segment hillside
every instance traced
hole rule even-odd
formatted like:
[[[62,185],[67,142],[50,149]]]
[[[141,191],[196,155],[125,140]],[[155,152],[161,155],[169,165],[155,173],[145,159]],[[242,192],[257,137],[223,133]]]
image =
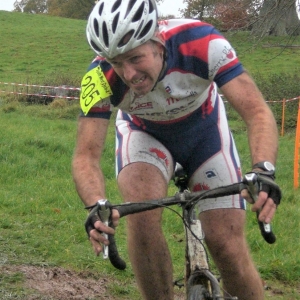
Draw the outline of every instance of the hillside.
[[[0,32],[2,48],[0,48],[0,82],[17,82],[21,83],[34,80],[41,81],[41,78],[46,77],[54,73],[57,75],[70,76],[80,79],[94,55],[92,51],[89,47],[85,37],[85,31],[86,21],[82,20],[69,19],[49,16],[45,15],[35,15],[12,12],[0,11]],[[284,45],[300,45],[300,38],[291,38],[273,37],[261,41],[253,39],[245,32],[239,33],[226,33],[226,36],[235,48],[242,62],[251,73],[258,72],[264,74],[285,72],[289,73],[299,71],[300,61],[300,47],[281,47]]]
[[[80,78],[84,73],[94,54],[89,48],[85,38],[85,26],[86,22],[82,20],[67,19],[42,15],[35,15],[11,12],[0,11],[0,31],[2,47],[0,49],[0,81],[13,82],[26,82],[28,78],[36,78],[45,77],[50,74],[54,73],[59,74],[70,74],[70,76],[77,76]]]
[[[75,144],[77,116],[79,112],[78,101],[61,101],[57,99],[48,105],[24,105],[22,96],[4,96],[0,92],[0,166],[0,300],[70,300],[74,299],[140,300],[131,265],[124,271],[115,270],[108,261],[95,256],[89,244],[84,227],[86,212],[75,190],[71,172],[71,162]],[[77,85],[94,55],[84,38],[86,21],[0,11],[0,90],[5,86],[1,82],[39,84],[48,84],[53,77],[62,83],[71,78]],[[271,245],[264,242],[260,235],[255,216],[249,208],[247,212],[247,237],[253,258],[266,286],[266,300],[300,300],[300,255],[297,249],[299,244],[299,207],[300,189],[293,189],[293,176],[295,132],[293,123],[289,131],[279,138],[280,145],[276,167],[276,181],[282,189],[283,198],[272,225],[277,238],[276,243]],[[300,45],[300,38],[288,41],[280,37],[261,41],[251,40],[247,32],[235,34],[226,33],[246,68],[253,74],[260,72],[269,81],[256,81],[270,90],[282,90],[282,96],[267,99],[282,99],[292,90],[291,85],[296,87],[295,96],[299,96],[300,64],[299,47],[281,47],[281,45]],[[173,259],[174,279],[184,278],[184,265],[183,228],[181,220],[171,210],[164,210],[163,226]],[[105,175],[107,196],[113,203],[121,202],[115,178],[115,127],[112,119],[108,134],[101,164]],[[245,173],[250,170],[249,149],[245,125],[229,106],[227,112]],[[129,263],[126,241],[126,231],[123,218],[117,229],[116,237],[121,256]],[[271,105],[280,126],[282,117],[281,104]],[[298,109],[290,104],[285,108],[295,120]],[[176,289],[177,300],[184,298],[185,289]],[[170,196],[176,189],[170,184]],[[283,82],[282,72],[288,73]],[[29,87],[20,86],[27,92]]]

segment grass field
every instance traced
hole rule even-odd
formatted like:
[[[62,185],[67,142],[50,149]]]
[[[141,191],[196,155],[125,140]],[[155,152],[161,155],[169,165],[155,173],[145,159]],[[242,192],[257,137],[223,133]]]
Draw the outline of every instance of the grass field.
[[[130,264],[125,272],[115,270],[108,262],[95,257],[87,240],[83,225],[86,213],[75,191],[71,176],[70,167],[76,135],[77,103],[66,103],[62,106],[22,105],[13,98],[0,93],[0,150],[0,299],[49,300],[77,299],[76,294],[81,295],[81,299],[140,299],[135,284]],[[0,27],[2,46],[0,50],[0,82],[33,82],[61,74],[72,77],[79,81],[93,55],[85,40],[84,33],[85,22],[45,16],[4,12],[0,11]],[[300,229],[299,222],[300,210],[297,204],[300,194],[299,190],[293,188],[293,163],[295,132],[291,130],[280,138],[280,145],[277,167],[277,181],[283,192],[283,199],[272,226],[277,236],[277,242],[273,245],[266,244],[260,237],[253,212],[248,211],[247,235],[253,258],[267,286],[266,299],[283,300],[300,299],[300,254],[298,250],[300,239]],[[232,36],[232,40],[247,68],[256,72],[256,65],[260,66],[263,72],[297,71],[299,63],[299,50],[287,49],[281,54],[280,49],[273,47],[268,48],[260,47],[265,42],[261,41],[254,47],[244,34]],[[183,255],[182,238],[183,234],[181,221],[170,211],[166,211],[163,224],[174,262],[174,273],[176,278],[183,277]],[[102,163],[102,167],[106,175],[107,197],[116,203],[120,198],[116,186],[114,171],[114,126],[112,121]],[[244,171],[250,169],[249,154],[244,127],[240,122],[230,121],[240,153]],[[117,231],[117,240],[121,254],[128,263],[128,255],[126,251],[126,233],[123,220]],[[282,40],[273,38],[271,42],[281,44]],[[170,194],[176,190],[170,184]],[[183,294],[179,290],[178,297]],[[264,66],[257,62],[264,62]],[[38,286],[33,284],[34,279]]]
[[[92,51],[89,47],[85,37],[85,31],[86,21],[82,20],[76,20],[40,15],[25,14],[10,12],[0,11],[0,27],[2,47],[0,49],[0,82],[10,82],[25,83],[30,82],[36,84],[42,82],[50,77],[59,75],[72,77],[78,80],[78,86],[82,76],[85,72],[94,55]],[[300,44],[300,37],[272,37],[263,40],[252,38],[245,32],[239,33],[226,33],[227,37],[237,51],[240,59],[246,68],[252,73],[258,72],[266,75],[274,73],[284,73],[299,72],[300,68],[300,48],[288,46]]]

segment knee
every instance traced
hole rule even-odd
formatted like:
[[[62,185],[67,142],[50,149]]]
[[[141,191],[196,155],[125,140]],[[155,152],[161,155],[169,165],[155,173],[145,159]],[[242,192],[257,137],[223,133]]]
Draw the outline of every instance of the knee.
[[[152,239],[157,235],[162,233],[162,223],[161,225],[162,217],[162,209],[157,209],[153,211],[149,211],[137,214],[127,216],[127,227],[128,233],[130,236],[134,236],[136,239],[141,240],[147,240]]]
[[[244,237],[236,238],[222,238],[220,237],[216,239],[207,239],[207,244],[210,252],[217,266],[221,273],[225,272],[230,273],[238,273],[243,272],[244,268],[246,268],[250,261],[251,261],[248,248],[246,241]]]
[[[212,255],[216,257],[220,257],[229,260],[238,260],[238,257],[247,253],[248,249],[247,243],[245,238],[242,232],[229,234],[227,235],[223,233],[205,236],[205,241]]]

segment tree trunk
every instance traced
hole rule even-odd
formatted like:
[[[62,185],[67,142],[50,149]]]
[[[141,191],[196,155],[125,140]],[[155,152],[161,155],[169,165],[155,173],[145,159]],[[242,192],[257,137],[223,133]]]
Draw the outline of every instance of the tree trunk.
[[[256,36],[261,37],[269,35],[279,36],[296,35],[300,35],[300,21],[297,14],[295,4],[295,0],[264,0],[258,16],[254,22],[252,30],[252,34]]]

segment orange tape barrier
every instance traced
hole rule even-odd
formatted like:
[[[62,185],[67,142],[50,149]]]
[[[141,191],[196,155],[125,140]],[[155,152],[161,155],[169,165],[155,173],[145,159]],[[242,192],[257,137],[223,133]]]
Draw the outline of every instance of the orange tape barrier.
[[[286,99],[275,101],[265,101],[268,103],[282,103],[282,115],[281,134],[283,137],[284,133],[285,111],[286,103],[289,102],[298,100],[299,104],[298,110],[297,121],[296,136],[295,140],[294,163],[294,187],[297,188],[299,187],[299,173],[300,153],[299,155],[300,147],[300,96],[290,99]],[[0,85],[8,85],[30,87],[38,88],[51,89],[53,94],[45,93],[29,93],[19,92],[0,90],[0,92],[5,93],[20,95],[34,96],[41,97],[61,98],[68,99],[79,99],[79,97],[71,96],[67,96],[65,90],[80,91],[80,88],[72,87],[63,85],[58,87],[52,86],[48,86],[28,84],[12,83],[0,82]],[[223,102],[227,102],[225,98]],[[223,97],[223,95],[220,96]]]
[[[28,84],[12,83],[0,82],[0,85],[9,85],[16,86],[31,87],[45,89],[51,90],[51,93],[47,93],[42,91],[38,93],[34,93],[18,92],[14,91],[0,90],[0,92],[8,94],[23,95],[29,96],[44,97],[56,98],[73,99],[79,99],[79,97],[66,95],[68,91],[72,90],[73,91],[80,91],[80,88],[72,87],[64,85],[56,87],[57,86],[48,86],[40,85]]]

